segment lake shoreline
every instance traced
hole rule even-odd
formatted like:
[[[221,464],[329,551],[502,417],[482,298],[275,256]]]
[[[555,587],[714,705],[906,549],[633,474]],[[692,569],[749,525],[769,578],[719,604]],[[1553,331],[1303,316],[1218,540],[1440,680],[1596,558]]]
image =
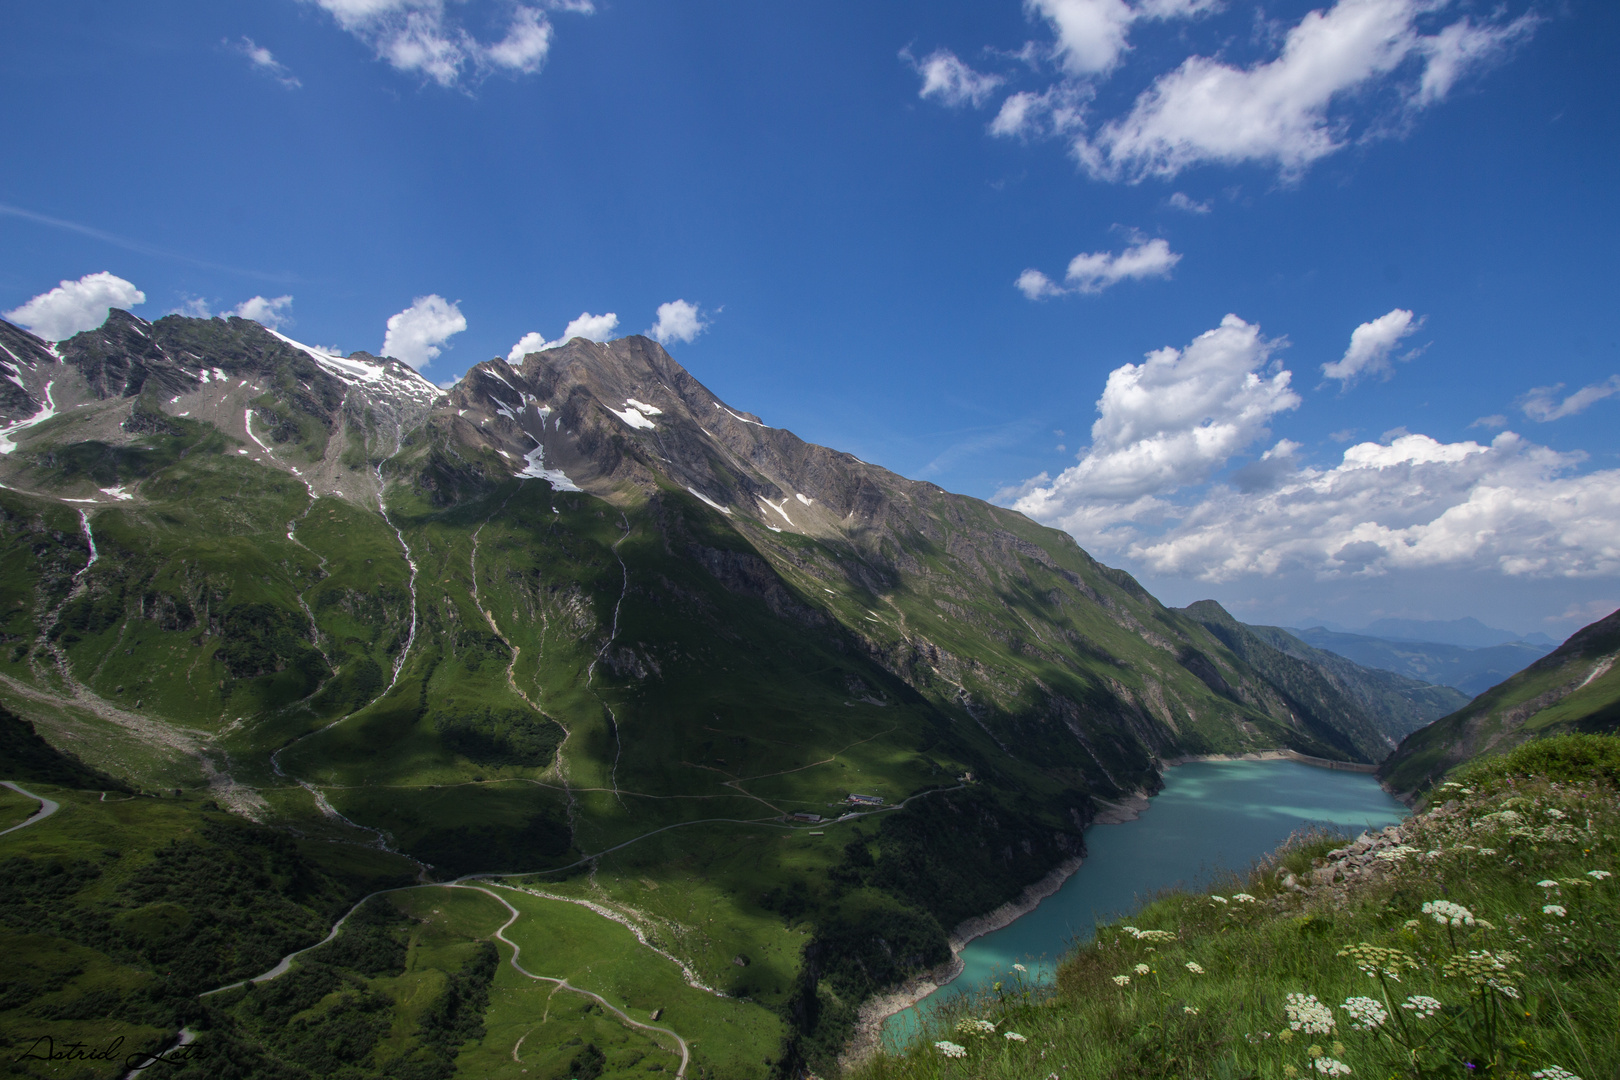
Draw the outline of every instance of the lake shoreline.
[[[989,913],[965,920],[950,935],[951,959],[863,1002],[852,1035],[838,1061],[847,1070],[880,1051],[883,1025],[890,1017],[912,1007],[957,979],[967,967],[960,954],[970,941],[1006,927],[1035,910],[1042,901],[1055,894],[1080,867],[1082,859],[1070,857],[1043,878],[1027,887],[1020,896]],[[1158,761],[1160,772],[1183,764],[1288,760],[1328,770],[1372,774],[1376,766],[1311,757],[1292,750],[1282,749],[1234,754],[1187,755]],[[1151,805],[1152,793],[1140,789],[1115,802],[1096,799],[1099,811],[1087,825],[1113,825],[1136,821]]]
[[[1080,858],[1071,856],[1042,878],[1026,887],[1019,897],[987,913],[964,920],[952,932],[949,939],[950,960],[917,975],[896,987],[867,999],[860,1008],[854,1031],[839,1060],[841,1067],[847,1070],[880,1050],[883,1024],[888,1018],[913,1006],[955,980],[966,969],[960,953],[974,939],[1004,928],[1033,911],[1045,900],[1058,892],[1062,886],[1083,865]]]

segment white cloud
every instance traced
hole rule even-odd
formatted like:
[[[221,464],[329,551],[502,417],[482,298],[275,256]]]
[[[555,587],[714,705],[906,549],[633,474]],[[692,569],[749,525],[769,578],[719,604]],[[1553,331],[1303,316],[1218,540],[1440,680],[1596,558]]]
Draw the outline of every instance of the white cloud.
[[[416,369],[424,368],[442,353],[441,346],[452,336],[465,330],[468,324],[457,305],[435,294],[415,298],[412,306],[387,319],[385,339],[382,348],[383,355],[391,356]]]
[[[1229,314],[1218,328],[1203,333],[1183,350],[1167,347],[1148,354],[1143,364],[1126,364],[1110,373],[1097,407],[1100,415],[1091,428],[1092,443],[1077,463],[1052,480],[1044,474],[1015,490],[999,493],[999,498],[1013,498],[1013,507],[1041,521],[1059,522],[1068,529],[1100,513],[1109,518],[1149,511],[1160,493],[1204,481],[1233,457],[1266,436],[1271,416],[1300,405],[1300,397],[1290,389],[1291,373],[1268,363],[1277,343],[1261,337],[1258,327]]]
[[[580,316],[570,322],[565,328],[563,333],[554,345],[564,344],[576,337],[581,337],[592,341],[601,342],[607,341],[619,324],[619,317],[614,313],[592,315],[583,311]]]
[[[482,43],[453,17],[452,11],[464,5],[443,0],[311,0],[332,15],[340,27],[371,47],[379,58],[399,71],[421,75],[445,87],[455,86],[466,77],[479,77],[495,70],[532,75],[543,66],[552,45],[554,30],[542,7],[579,14],[594,14],[594,5],[586,0],[553,0],[540,6],[519,3],[509,6],[510,15],[504,37],[491,44]]]
[[[1095,75],[1112,70],[1127,47],[1128,29],[1139,13],[1123,0],[1025,0],[1026,12],[1047,19],[1057,40],[1053,51],[1056,58],[1066,71],[1074,75]]]
[[[518,365],[528,354],[543,351],[548,348],[554,347],[562,342],[548,343],[543,335],[537,332],[528,332],[510,349],[507,358],[509,364]]]
[[[1103,75],[1112,70],[1129,47],[1127,40],[1130,26],[1140,19],[1165,19],[1191,17],[1218,8],[1220,0],[1140,0],[1134,6],[1124,0],[1024,0],[1027,14],[1045,18],[1057,39],[1052,54],[1068,74],[1075,76]]]
[[[273,329],[291,321],[287,310],[294,300],[290,294],[270,299],[257,295],[235,306],[228,314],[257,322],[266,327]]]
[[[1023,271],[1015,283],[1016,287],[1030,300],[1035,300],[1064,295],[1066,290],[1056,284],[1041,271],[1031,268]]]
[[[1374,320],[1360,325],[1352,333],[1350,345],[1341,360],[1323,364],[1321,368],[1324,376],[1341,381],[1341,385],[1347,388],[1362,376],[1377,373],[1388,375],[1392,370],[1390,356],[1399,342],[1419,328],[1424,320],[1415,317],[1411,310],[1395,309]]]
[[[1039,94],[1023,90],[1006,97],[988,128],[992,135],[1004,137],[1025,137],[1033,135],[1048,135],[1059,136],[1082,127],[1085,121],[1086,107],[1091,95],[1089,88],[1071,81],[1055,84]]]
[[[580,316],[571,321],[557,339],[548,341],[540,332],[527,332],[509,351],[507,359],[510,364],[517,365],[529,354],[559,348],[577,336],[599,342],[606,341],[619,324],[618,316],[614,313],[598,315],[582,312]],[[659,310],[661,317],[664,308],[671,305],[662,305]]]
[[[939,49],[920,61],[914,60],[908,50],[903,50],[901,54],[923,78],[919,98],[936,98],[954,108],[968,103],[978,108],[1005,80],[1000,76],[975,72],[947,49]]]
[[[698,307],[681,299],[661,304],[657,307],[657,321],[646,333],[665,346],[673,341],[690,342],[709,325],[702,318]]]
[[[296,89],[301,87],[301,83],[286,66],[276,60],[270,50],[258,45],[250,38],[243,36],[232,48],[246,57],[255,71],[273,79],[288,89]]]
[[[1580,413],[1594,403],[1620,393],[1620,375],[1614,375],[1607,379],[1584,387],[1558,401],[1556,397],[1564,383],[1534,388],[1523,397],[1519,404],[1524,414],[1531,419],[1540,422],[1549,422]]]
[[[1225,465],[1265,437],[1269,418],[1300,403],[1257,328],[1229,315],[1220,328],[1203,335],[1183,352],[1167,348],[1110,373],[1089,447],[1077,464],[1054,479],[1044,473],[996,497],[1038,520],[1068,530],[1083,545],[1105,558],[1128,559],[1140,573],[1210,582],[1270,579],[1352,583],[1404,572],[1403,585],[1441,570],[1524,579],[1583,578],[1620,575],[1620,468],[1578,474],[1585,454],[1558,452],[1505,430],[1488,442],[1446,442],[1396,427],[1380,441],[1351,444],[1334,465],[1319,468],[1304,461],[1300,444],[1283,439],[1215,484],[1207,483]]]
[[[1198,503],[1177,510],[1178,524],[1160,536],[1130,539],[1129,552],[1157,571],[1214,581],[1303,570],[1319,579],[1379,575],[1397,569],[1447,568],[1489,570],[1512,576],[1580,576],[1620,573],[1620,469],[1569,476],[1583,455],[1562,454],[1503,431],[1488,447],[1472,442],[1444,444],[1422,434],[1402,435],[1387,446],[1366,443],[1348,448],[1340,465],[1326,470],[1303,468],[1260,496],[1219,485]]]
[[[527,74],[537,72],[543,64],[550,50],[553,34],[552,26],[537,9],[518,7],[505,39],[488,48],[487,54],[491,62],[506,69]]]
[[[4,318],[27,329],[46,340],[63,340],[77,333],[97,328],[104,323],[111,307],[129,308],[146,302],[145,294],[130,282],[107,272],[87,274],[76,281],[64,280],[55,288],[34,297],[19,307],[4,313]]]
[[[1416,85],[1395,87],[1407,110],[1416,110],[1442,99],[1461,75],[1491,60],[1532,31],[1537,21],[1529,14],[1511,23],[1476,26],[1465,18],[1430,36],[1419,33],[1414,20],[1444,5],[1445,0],[1339,0],[1329,9],[1309,12],[1287,34],[1279,57],[1242,69],[1208,57],[1191,56],[1139,96],[1129,114],[1105,125],[1093,138],[1077,140],[1073,147],[1082,164],[1096,177],[1138,180],[1148,176],[1172,177],[1196,163],[1270,163],[1289,176],[1345,145],[1347,120],[1329,114],[1335,103],[1392,81],[1404,64],[1422,64],[1423,75]]]
[[[1183,192],[1177,191],[1171,195],[1168,201],[1168,205],[1173,208],[1200,215],[1207,214],[1212,210],[1212,202],[1208,200],[1202,202],[1195,200]]]
[[[1169,276],[1171,270],[1183,257],[1172,251],[1164,239],[1149,240],[1138,237],[1133,244],[1118,254],[1106,252],[1081,253],[1072,258],[1065,275],[1068,288],[1060,287],[1039,270],[1026,269],[1015,283],[1028,299],[1036,300],[1071,292],[1087,294],[1099,292],[1124,280]]]

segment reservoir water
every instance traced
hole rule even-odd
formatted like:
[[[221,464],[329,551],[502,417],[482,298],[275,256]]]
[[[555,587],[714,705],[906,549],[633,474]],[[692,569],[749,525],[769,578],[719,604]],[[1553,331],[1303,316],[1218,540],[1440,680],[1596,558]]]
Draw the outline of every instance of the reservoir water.
[[[1199,887],[1221,870],[1243,871],[1301,827],[1317,824],[1353,831],[1398,823],[1409,811],[1380,788],[1372,775],[1329,770],[1286,760],[1189,763],[1166,771],[1164,789],[1137,820],[1115,825],[1094,825],[1085,834],[1088,853],[1081,868],[1036,909],[1008,926],[969,942],[962,954],[964,973],[933,997],[981,989],[997,979],[1010,979],[1013,962],[1025,964],[1030,978],[1050,978],[1058,960],[1073,944],[1089,940],[1097,923],[1127,913],[1161,889],[1180,884]],[[905,1045],[921,1028],[917,1006],[887,1019],[882,1036],[890,1049]]]

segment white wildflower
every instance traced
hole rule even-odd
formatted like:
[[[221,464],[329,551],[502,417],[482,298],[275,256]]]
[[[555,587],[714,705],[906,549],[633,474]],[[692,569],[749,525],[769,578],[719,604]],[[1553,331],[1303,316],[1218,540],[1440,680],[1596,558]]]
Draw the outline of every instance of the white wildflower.
[[[1211,895],[1209,900],[1224,905],[1228,903],[1227,898],[1217,895]]]
[[[1406,920],[1403,925],[1407,930],[1417,930],[1421,925],[1420,920],[1414,918]]]
[[[1484,856],[1494,856],[1499,852],[1494,848],[1482,848],[1484,847],[1478,849],[1478,853]]]
[[[1284,1008],[1288,1017],[1290,1030],[1302,1031],[1308,1034],[1330,1034],[1335,1026],[1335,1020],[1330,1010],[1313,995],[1296,993],[1290,993]]]
[[[1022,1043],[1027,1041],[1026,1037],[1019,1033],[1011,1031],[1003,1032],[1003,1036],[1007,1041]]]
[[[1586,872],[1587,876],[1601,881],[1613,875],[1608,871],[1599,869]]]
[[[1138,963],[1133,970],[1137,975],[1146,975],[1150,973],[1151,969],[1149,965],[1145,963]]]
[[[1123,987],[1129,985],[1131,981],[1130,975],[1117,975],[1112,977],[1112,981],[1118,986]]]
[[[1315,1070],[1322,1075],[1332,1077],[1350,1075],[1352,1071],[1350,1067],[1337,1059],[1325,1056],[1316,1058],[1312,1063]]]
[[[1557,881],[1550,879],[1544,879],[1537,882],[1537,887],[1546,888],[1556,888],[1558,884]]]
[[[1580,1077],[1558,1066],[1550,1066],[1545,1069],[1536,1071],[1531,1074],[1533,1080],[1581,1080]]]
[[[1027,973],[1027,968],[1020,963],[1014,963],[1012,966],[1013,970],[1021,974]]]
[[[1184,1006],[1182,1011],[1186,1014],[1196,1016],[1199,1012],[1198,1008],[1190,1006]]]
[[[1562,918],[1567,916],[1567,911],[1563,906],[1555,904],[1548,904],[1543,906],[1542,910],[1544,914],[1551,915]]]
[[[1444,899],[1423,903],[1422,912],[1432,916],[1437,923],[1457,927],[1474,925],[1475,919],[1473,915],[1466,907]]]
[[[1556,820],[1564,819],[1567,815],[1562,811],[1556,808],[1548,808],[1545,813]]]
[[[1428,1019],[1437,1014],[1443,1007],[1443,1003],[1432,997],[1424,995],[1411,995],[1401,1004],[1401,1008],[1413,1012],[1419,1019]]]
[[[1350,1016],[1352,1029],[1359,1031],[1370,1031],[1382,1026],[1389,1017],[1381,1002],[1373,998],[1361,996],[1347,998],[1342,1007]]]
[[[1184,965],[1189,972],[1196,975],[1200,975],[1205,973],[1205,969],[1195,961],[1188,961]]]
[[[965,1036],[980,1036],[993,1034],[996,1028],[996,1024],[982,1019],[967,1018],[959,1021],[955,1026],[956,1033]]]
[[[962,1046],[948,1040],[935,1041],[935,1046],[943,1056],[950,1058],[961,1058],[966,1056],[966,1049]]]
[[[1250,904],[1258,902],[1257,898],[1251,894],[1243,893],[1238,893],[1233,895],[1232,900],[1241,903]]]

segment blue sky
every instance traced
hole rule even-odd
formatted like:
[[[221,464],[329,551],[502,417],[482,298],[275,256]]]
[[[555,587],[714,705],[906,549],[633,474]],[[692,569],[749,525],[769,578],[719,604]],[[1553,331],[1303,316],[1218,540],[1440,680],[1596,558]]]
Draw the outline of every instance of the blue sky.
[[[1620,313],[1616,273],[1620,7],[1596,1],[1342,0],[1254,5],[1231,0],[994,0],[873,4],[465,0],[250,0],[129,5],[63,0],[12,10],[0,82],[13,154],[0,180],[0,310],[17,311],[61,282],[107,271],[143,293],[138,314],[247,308],[305,342],[380,352],[394,315],[393,348],[442,382],[522,340],[554,340],[582,315],[618,317],[574,325],[611,337],[660,327],[674,355],[724,398],[802,436],[1065,527],[1103,561],[1127,567],[1168,603],[1213,596],[1250,621],[1357,624],[1380,616],[1463,617],[1560,635],[1620,605]]]

